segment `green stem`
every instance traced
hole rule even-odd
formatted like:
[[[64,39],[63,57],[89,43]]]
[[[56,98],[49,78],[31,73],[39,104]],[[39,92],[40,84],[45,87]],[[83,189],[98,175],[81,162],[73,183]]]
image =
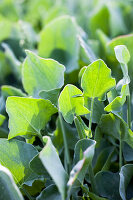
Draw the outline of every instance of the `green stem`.
[[[129,94],[127,97],[127,122],[130,129],[131,129],[131,104],[130,95],[130,91]]]
[[[65,152],[65,156],[66,162],[69,168],[70,164],[70,158],[68,146],[67,141],[66,134],[64,126],[62,116],[60,112],[59,114],[59,118],[62,131],[64,144]],[[68,168],[67,171],[68,173]]]
[[[120,135],[120,137],[119,150],[119,170],[121,170],[122,164],[122,140]]]
[[[89,132],[91,132],[92,121],[93,113],[94,99],[95,98],[91,98],[91,108],[90,113],[89,126]]]
[[[84,138],[83,135],[80,123],[77,117],[75,115],[74,120],[74,121],[78,134],[80,139],[83,139]]]
[[[92,191],[93,192],[96,194],[97,194],[96,184],[94,176],[93,168],[92,167],[92,163],[90,163],[89,168],[89,175],[91,183]]]

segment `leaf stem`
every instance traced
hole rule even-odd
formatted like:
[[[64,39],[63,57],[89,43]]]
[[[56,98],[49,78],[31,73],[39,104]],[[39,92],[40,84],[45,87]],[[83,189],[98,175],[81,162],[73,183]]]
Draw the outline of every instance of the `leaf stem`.
[[[122,164],[122,140],[120,135],[119,149],[119,170],[121,170]]]
[[[41,134],[37,134],[38,138],[39,138],[43,145],[44,147],[45,145],[45,143],[44,142]]]
[[[83,135],[80,123],[77,117],[75,115],[74,120],[74,121],[78,134],[80,139],[83,139],[84,138]]]
[[[129,95],[127,97],[127,122],[130,129],[131,129],[131,101],[130,96],[130,92],[129,90]]]
[[[94,176],[93,168],[92,167],[92,163],[90,163],[89,168],[89,175],[91,183],[92,191],[93,192],[96,194],[97,194],[96,184]]]
[[[65,159],[68,166],[68,168],[66,169],[67,173],[70,166],[70,158],[68,146],[67,141],[66,134],[63,122],[62,116],[60,112],[59,113],[59,118],[62,131],[64,144],[65,152]]]
[[[93,113],[94,102],[94,98],[91,98],[91,108],[90,113],[89,126],[89,132],[91,132],[92,121]]]

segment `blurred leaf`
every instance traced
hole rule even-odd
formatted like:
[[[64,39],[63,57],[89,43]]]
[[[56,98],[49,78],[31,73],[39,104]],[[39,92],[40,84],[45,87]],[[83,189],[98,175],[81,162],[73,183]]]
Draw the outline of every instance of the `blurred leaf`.
[[[79,42],[77,37],[78,29],[76,24],[73,18],[69,16],[63,16],[55,19],[45,26],[44,30],[42,30],[41,34],[41,38],[39,44],[39,55],[46,58],[52,58],[58,61],[66,66],[66,72],[68,73],[73,71],[79,68],[78,65],[79,44]]]
[[[13,179],[12,175],[8,169],[0,165],[0,182],[1,186],[0,191],[0,199],[1,199],[5,200],[3,199],[16,200],[24,200],[21,193],[20,192],[18,188]]]
[[[0,126],[3,124],[6,118],[4,115],[0,114]]]
[[[9,96],[16,96],[25,97],[26,95],[26,94],[22,92],[22,90],[12,86],[8,85],[2,85],[1,89],[2,95],[6,98]]]

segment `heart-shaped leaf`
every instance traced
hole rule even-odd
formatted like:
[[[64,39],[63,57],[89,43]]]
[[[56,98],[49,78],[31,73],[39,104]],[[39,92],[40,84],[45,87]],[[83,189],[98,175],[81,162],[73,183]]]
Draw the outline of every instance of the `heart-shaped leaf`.
[[[99,59],[95,61],[87,67],[83,74],[81,81],[81,86],[83,89],[85,97],[86,96],[92,98],[96,98],[96,97],[100,100],[102,100],[106,92],[107,92],[112,88],[115,86],[115,79],[111,77],[111,71],[104,62],[104,61]]]
[[[82,96],[82,91],[75,86],[69,84],[65,86],[59,97],[59,101],[58,99],[59,105],[59,109],[62,114],[64,118],[67,123],[72,123],[74,119],[74,116],[82,115],[90,113],[88,109],[84,107],[84,100],[83,96]],[[81,95],[81,96],[76,97],[76,95]]]
[[[36,55],[32,52],[28,50],[27,52],[27,56],[23,64],[22,72],[22,76],[23,84],[25,91],[28,92],[29,95],[38,96],[38,93],[43,90],[45,90],[47,91],[55,89],[60,88],[64,85],[64,75],[65,67],[56,61],[51,59],[44,59]]]
[[[29,98],[19,97],[8,97],[8,98],[6,102],[6,109],[9,116],[9,126],[10,132],[8,138],[10,139],[17,136],[22,135],[20,136],[28,135],[26,136],[36,135],[40,134],[40,130],[45,127],[46,124],[50,119],[53,114],[57,112],[57,108],[55,108],[53,104],[48,100],[38,99]]]
[[[21,193],[20,192],[18,188],[13,179],[12,175],[8,169],[0,165],[0,185],[1,183],[0,192],[0,199],[3,200],[1,199],[5,200],[3,199],[18,200],[24,200]]]

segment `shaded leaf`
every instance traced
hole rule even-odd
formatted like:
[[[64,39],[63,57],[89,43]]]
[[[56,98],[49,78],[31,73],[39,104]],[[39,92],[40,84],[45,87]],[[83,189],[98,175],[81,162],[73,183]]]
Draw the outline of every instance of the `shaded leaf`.
[[[6,118],[4,115],[0,114],[0,126],[3,124]]]
[[[78,66],[79,42],[77,37],[78,29],[73,17],[67,16],[63,16],[55,19],[45,26],[44,30],[42,30],[41,34],[41,38],[39,44],[39,55],[46,58],[52,58],[58,61],[66,66],[66,72],[68,73],[73,71],[79,68]]]
[[[127,189],[131,179],[132,179],[133,175],[133,164],[128,164],[126,165],[121,168],[120,175],[120,185],[119,189],[120,195],[122,199],[122,200],[126,200],[128,199],[128,200],[132,198],[133,193],[131,193],[129,194],[130,198],[128,198],[127,197],[128,193],[127,195]],[[133,189],[133,186],[132,187]]]
[[[108,198],[110,200],[121,200],[119,193],[119,175],[118,173],[106,172],[102,171],[104,172],[99,172],[95,177],[95,179],[97,187],[98,192],[101,197]]]
[[[16,200],[24,200],[21,193],[20,192],[18,188],[13,179],[12,175],[8,169],[0,165],[0,186],[1,184],[0,191],[0,199],[1,199],[5,200],[3,199]]]

